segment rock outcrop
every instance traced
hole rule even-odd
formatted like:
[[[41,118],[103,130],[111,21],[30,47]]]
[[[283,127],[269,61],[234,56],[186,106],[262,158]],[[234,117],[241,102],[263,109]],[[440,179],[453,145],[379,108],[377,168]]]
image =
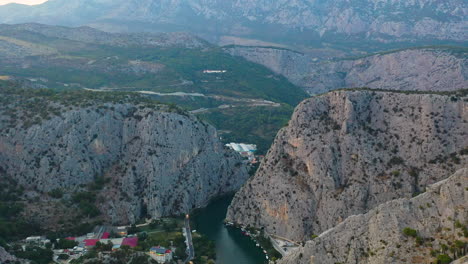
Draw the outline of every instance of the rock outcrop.
[[[412,199],[399,199],[385,203],[365,214],[351,216],[342,223],[331,229],[326,231],[316,238],[308,242],[301,248],[278,262],[284,264],[326,264],[345,263],[349,264],[426,263],[436,263],[436,257],[447,252],[447,256],[455,259],[465,255],[467,239],[463,234],[466,230],[466,222],[468,218],[468,169],[462,169],[449,178],[428,187],[426,192]],[[465,262],[461,260],[457,263],[466,263],[466,257]],[[315,262],[310,262],[312,257]]]
[[[409,197],[423,191],[429,185],[444,179],[457,170],[468,165],[468,108],[466,91],[449,94],[426,94],[419,92],[394,92],[359,89],[332,92],[306,100],[297,107],[288,126],[279,132],[270,150],[255,176],[248,181],[236,195],[228,211],[227,220],[257,227],[264,227],[267,232],[298,240],[307,240],[313,234],[319,234],[343,221],[349,216],[366,212],[382,203],[398,198]]]
[[[445,91],[464,89],[468,87],[468,62],[467,49],[461,48],[429,48],[407,49],[377,54],[360,58],[321,60],[312,56],[286,49],[258,47],[247,47],[235,46],[224,49],[234,56],[242,56],[248,60],[265,66],[276,73],[284,75],[293,83],[301,87],[310,94],[317,94],[340,88],[368,87],[375,89],[390,89],[428,91],[428,90]]]
[[[23,95],[16,95],[11,92],[3,95],[0,110],[0,170],[26,189],[26,199],[43,201],[44,205],[29,209],[35,212],[33,217],[45,217],[39,221],[54,216],[49,210],[54,200],[47,194],[61,192],[64,199],[73,201],[73,195],[81,194],[76,200],[94,202],[108,221],[116,223],[131,223],[147,214],[154,217],[183,214],[193,209],[205,206],[211,198],[238,190],[248,177],[245,167],[239,155],[224,148],[214,128],[190,115],[168,106],[151,104],[143,97],[134,95],[81,92],[68,95],[29,96],[28,91]],[[97,196],[93,199],[89,195],[90,189]],[[58,203],[57,208],[62,207],[64,203]]]
[[[2,247],[0,247],[0,264],[17,263],[28,263],[30,262],[20,259],[19,259],[9,253]]]

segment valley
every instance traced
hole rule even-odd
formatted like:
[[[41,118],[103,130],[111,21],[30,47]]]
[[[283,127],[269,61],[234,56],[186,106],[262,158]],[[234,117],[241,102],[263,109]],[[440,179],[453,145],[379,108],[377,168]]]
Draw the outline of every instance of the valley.
[[[111,34],[88,28],[70,28],[56,27],[34,24],[11,26],[4,25],[0,27],[0,36],[4,36],[0,43],[0,56],[2,60],[0,71],[5,76],[34,88],[49,88],[59,91],[79,90],[84,89],[96,91],[117,92],[141,92],[163,103],[175,103],[186,110],[191,111],[213,124],[219,129],[229,131],[233,130],[225,122],[240,124],[244,128],[224,136],[230,142],[252,142],[258,144],[260,153],[266,153],[277,130],[286,123],[295,105],[308,96],[303,90],[295,86],[283,77],[261,66],[227,54],[223,50],[196,37],[185,34]],[[252,127],[247,123],[254,119],[261,119],[258,126]],[[274,118],[265,117],[259,113],[266,113],[274,114]]]
[[[461,0],[317,0],[226,0],[48,0],[41,4],[26,5],[11,3],[0,2],[0,264],[397,264],[461,264],[467,261],[468,243],[468,23],[468,4]]]

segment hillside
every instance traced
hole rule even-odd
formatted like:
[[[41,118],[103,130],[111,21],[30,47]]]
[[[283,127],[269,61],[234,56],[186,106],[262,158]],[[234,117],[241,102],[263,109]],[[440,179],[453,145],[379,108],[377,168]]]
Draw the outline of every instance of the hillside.
[[[43,4],[31,7],[13,4],[0,7],[0,23],[14,23],[37,22],[48,24],[77,26],[90,25],[111,31],[183,31],[194,32],[215,39],[225,36],[233,36],[266,41],[296,43],[300,45],[316,45],[322,41],[341,44],[346,43],[362,47],[367,45],[366,41],[385,43],[408,41],[466,41],[467,37],[465,29],[467,8],[466,2],[461,0],[439,1],[424,0],[418,1],[391,1],[361,0],[350,2],[345,0],[317,1],[298,0],[292,1],[281,0],[266,4],[262,1],[246,0],[229,1],[215,0],[193,0],[183,1],[167,0],[163,1],[147,0],[131,1],[85,0],[51,0]]]
[[[455,93],[434,93],[385,91],[358,89],[330,92],[304,101],[296,109],[288,126],[279,132],[264,161],[254,177],[249,180],[235,196],[227,215],[229,221],[256,227],[264,227],[265,231],[295,240],[304,241],[333,227],[352,215],[364,213],[381,204],[394,199],[411,196],[423,192],[428,185],[444,179],[457,170],[467,166],[468,131],[467,98],[466,91]]]
[[[348,218],[343,222],[312,240],[307,242],[305,246],[279,262],[283,264],[306,264],[315,263],[326,264],[345,263],[349,264],[424,263],[435,263],[442,260],[447,263],[446,259],[456,259],[464,256],[466,250],[468,230],[466,224],[467,219],[468,189],[468,168],[457,172],[449,178],[428,187],[426,192],[411,199],[399,199],[385,203],[365,214],[357,215]],[[459,263],[465,263],[461,259]],[[315,262],[310,261],[313,257]]]
[[[99,220],[107,223],[122,224],[134,223],[144,216],[156,217],[185,214],[193,209],[205,206],[211,198],[236,191],[249,176],[239,155],[224,148],[214,127],[175,107],[156,103],[152,100],[142,96],[129,93],[99,93],[80,91],[59,93],[48,90],[28,90],[4,85],[0,90],[0,172],[1,196],[0,209],[17,208],[4,211],[0,219],[0,229],[7,238],[24,232],[35,233],[26,224],[37,223],[36,227],[59,229],[77,228],[82,222],[91,224]],[[15,230],[23,221],[27,222],[22,230]],[[9,229],[8,222],[19,217]]]
[[[161,34],[112,34],[85,27],[79,28],[71,28],[48,26],[37,24],[10,25],[0,25],[0,76],[24,82],[30,87],[51,88],[58,90],[92,89],[97,92],[124,91],[142,92],[161,102],[174,103],[187,110],[199,110],[207,120],[214,124],[220,124],[220,120],[227,120],[233,122],[233,116],[238,123],[244,123],[255,118],[254,112],[275,112],[281,121],[262,120],[257,127],[228,133],[226,137],[235,141],[244,141],[248,136],[251,143],[257,143],[265,152],[275,135],[268,133],[271,129],[275,132],[287,122],[294,106],[307,96],[303,90],[293,85],[285,78],[274,73],[262,66],[228,54],[221,49],[191,35],[179,33]],[[220,126],[216,128],[226,131],[233,131],[232,127]],[[242,115],[243,119],[238,119],[239,113],[251,112],[251,115]],[[205,73],[206,69],[220,72]]]
[[[301,87],[310,94],[317,94],[341,88],[366,87],[377,89],[389,89],[427,91],[449,91],[468,88],[468,49],[460,47],[426,47],[395,50],[360,57],[321,59],[309,54],[305,54],[285,49],[262,47],[229,46],[224,49],[232,55],[243,57],[248,60],[265,66],[276,73],[284,76],[297,86]]]

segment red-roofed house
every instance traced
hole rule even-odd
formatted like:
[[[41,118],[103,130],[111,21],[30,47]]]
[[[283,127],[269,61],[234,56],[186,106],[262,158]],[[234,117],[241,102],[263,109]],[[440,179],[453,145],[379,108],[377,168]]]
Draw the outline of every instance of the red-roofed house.
[[[86,239],[85,241],[84,239],[85,247],[88,248],[96,246],[96,243],[100,240],[98,239]]]
[[[137,246],[138,244],[138,237],[131,237],[129,238],[124,238],[122,242],[121,246],[125,246],[123,245],[129,246],[133,248]]]
[[[104,232],[101,237],[101,239],[108,239],[110,237],[110,233],[106,232]]]
[[[66,237],[65,239],[67,240],[74,241],[75,241],[75,237]]]

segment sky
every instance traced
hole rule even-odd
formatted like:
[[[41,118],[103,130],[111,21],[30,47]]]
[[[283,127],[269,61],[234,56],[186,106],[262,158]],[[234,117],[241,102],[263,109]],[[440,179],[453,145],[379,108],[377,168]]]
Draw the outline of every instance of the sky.
[[[47,1],[48,0],[0,0],[0,5],[2,5],[10,3],[15,3],[26,4],[31,5],[40,4]]]

